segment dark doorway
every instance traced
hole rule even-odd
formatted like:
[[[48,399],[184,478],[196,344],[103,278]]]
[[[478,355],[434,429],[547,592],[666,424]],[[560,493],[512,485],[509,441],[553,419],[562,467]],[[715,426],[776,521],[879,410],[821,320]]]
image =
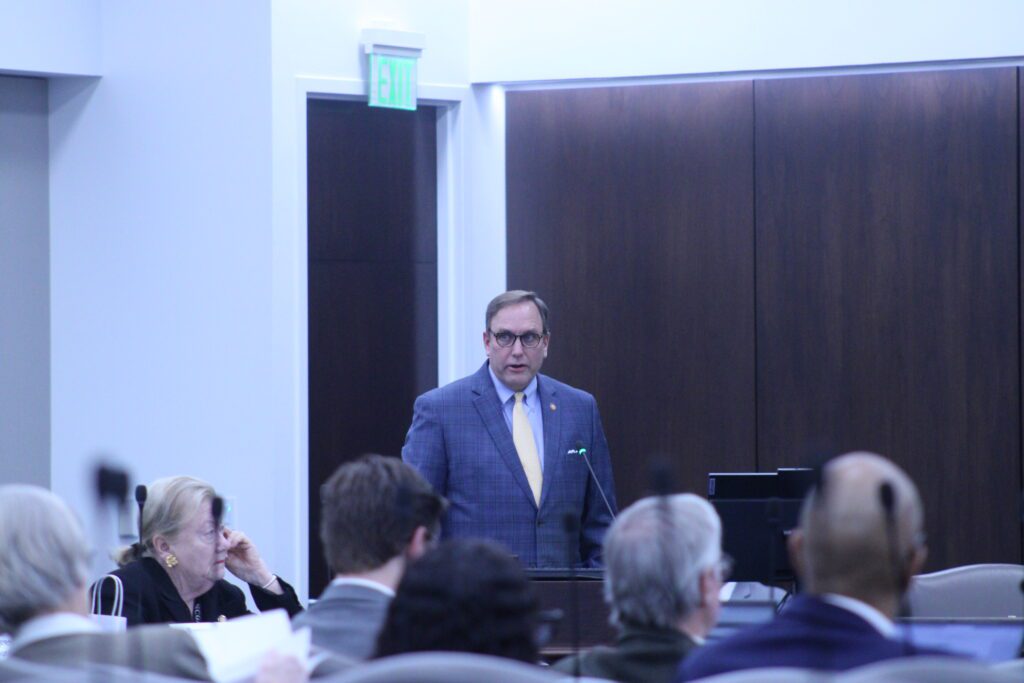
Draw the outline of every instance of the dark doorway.
[[[339,465],[369,451],[398,456],[411,418],[415,396],[437,385],[437,300],[436,107],[421,107],[414,112],[370,108],[363,102],[309,99],[307,112],[308,252],[310,596],[319,595],[330,579],[319,538],[320,486]]]

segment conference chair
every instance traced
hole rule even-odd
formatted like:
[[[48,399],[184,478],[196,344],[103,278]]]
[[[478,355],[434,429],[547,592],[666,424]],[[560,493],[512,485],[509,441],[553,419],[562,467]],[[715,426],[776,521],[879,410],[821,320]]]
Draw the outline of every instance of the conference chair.
[[[1024,617],[1024,593],[1021,588],[1021,583],[1024,579],[1024,566],[1013,564],[979,564],[958,567],[922,575],[915,576],[908,594],[909,605],[912,617],[985,618]]]
[[[992,665],[992,669],[997,672],[1011,676],[1015,681],[1024,681],[1024,658],[1020,658]]]
[[[833,673],[799,668],[785,667],[770,667],[744,670],[726,673],[700,679],[700,683],[833,683]]]
[[[516,661],[485,655],[455,652],[422,652],[397,655],[369,662],[339,676],[330,678],[330,683],[479,683],[483,681],[500,681],[504,683],[552,683],[569,680],[564,674]],[[596,679],[581,678],[572,680],[596,682]]]
[[[883,661],[856,668],[838,675],[833,679],[833,683],[1011,683],[1020,683],[1020,679],[1015,677],[1013,673],[1004,672],[974,661],[949,657],[910,657]]]
[[[96,680],[105,683],[195,683],[195,681],[106,665],[83,664],[79,667],[58,667],[19,660],[14,657],[0,661],[0,683],[91,683]]]

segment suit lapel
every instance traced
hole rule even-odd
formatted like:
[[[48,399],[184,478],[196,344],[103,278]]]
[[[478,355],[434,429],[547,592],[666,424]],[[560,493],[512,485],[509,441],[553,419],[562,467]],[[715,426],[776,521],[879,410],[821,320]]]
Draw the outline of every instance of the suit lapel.
[[[559,480],[560,471],[564,463],[565,454],[561,450],[561,412],[558,408],[557,390],[551,381],[542,375],[538,375],[538,386],[539,408],[542,412],[544,453],[544,462],[542,491],[540,504],[542,508],[553,482]]]
[[[474,405],[497,450],[519,486],[530,501],[536,505],[534,498],[514,444],[511,433],[505,421],[498,396],[496,392],[486,363],[476,374],[473,389],[474,395]]]

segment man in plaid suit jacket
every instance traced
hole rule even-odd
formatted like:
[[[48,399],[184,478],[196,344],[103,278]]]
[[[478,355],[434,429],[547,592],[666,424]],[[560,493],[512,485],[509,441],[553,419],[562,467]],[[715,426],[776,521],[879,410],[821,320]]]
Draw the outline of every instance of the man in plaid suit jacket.
[[[500,542],[527,567],[601,566],[601,544],[616,504],[608,449],[595,399],[591,395],[538,373],[549,348],[548,308],[535,293],[517,290],[498,295],[488,306],[483,341],[488,360],[475,374],[421,395],[415,402],[413,419],[402,452],[403,459],[418,470],[451,504],[442,526],[443,537],[484,537]],[[520,399],[530,425],[536,453],[521,454],[513,438],[513,410]],[[580,450],[585,448],[598,480],[591,476]],[[569,514],[577,523],[572,531],[565,522]],[[527,472],[538,458],[541,471]]]

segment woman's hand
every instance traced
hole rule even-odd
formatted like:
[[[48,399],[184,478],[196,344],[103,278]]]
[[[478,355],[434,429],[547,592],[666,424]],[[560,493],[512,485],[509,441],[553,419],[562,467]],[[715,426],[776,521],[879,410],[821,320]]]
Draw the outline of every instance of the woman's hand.
[[[227,547],[227,553],[225,565],[230,572],[247,583],[262,587],[266,590],[276,594],[282,594],[283,590],[260,556],[255,546],[243,532],[224,527],[223,532]]]

